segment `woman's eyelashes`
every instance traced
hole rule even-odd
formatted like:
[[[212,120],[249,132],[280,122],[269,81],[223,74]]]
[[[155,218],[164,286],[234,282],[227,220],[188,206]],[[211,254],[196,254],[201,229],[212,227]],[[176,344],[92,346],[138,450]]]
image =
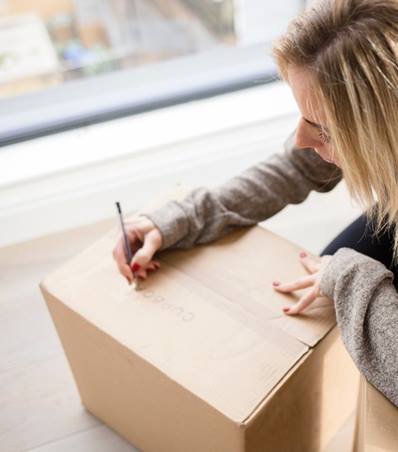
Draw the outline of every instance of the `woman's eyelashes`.
[[[324,130],[320,129],[318,132],[319,137],[324,144],[328,144],[330,142],[330,138],[329,136]]]

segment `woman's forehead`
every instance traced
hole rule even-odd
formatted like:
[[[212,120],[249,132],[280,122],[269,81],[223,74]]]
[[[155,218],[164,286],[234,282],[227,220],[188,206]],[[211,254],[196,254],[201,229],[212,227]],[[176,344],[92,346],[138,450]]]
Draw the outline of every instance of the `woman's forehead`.
[[[318,97],[314,78],[309,70],[307,69],[295,66],[291,66],[288,70],[288,83],[291,88],[296,101],[302,115],[309,124],[316,126],[322,126],[325,122],[323,109]]]

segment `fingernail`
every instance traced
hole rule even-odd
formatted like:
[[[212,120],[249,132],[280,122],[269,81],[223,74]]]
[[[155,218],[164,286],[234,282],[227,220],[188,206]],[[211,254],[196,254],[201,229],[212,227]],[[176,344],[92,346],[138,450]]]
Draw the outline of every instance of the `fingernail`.
[[[135,272],[137,272],[141,267],[138,263],[134,263],[132,267],[132,271]]]
[[[272,284],[275,286],[279,286],[281,283],[278,281],[274,281]]]
[[[285,307],[283,307],[283,312],[285,313],[289,313],[290,309],[291,308]]]
[[[307,257],[307,253],[303,251],[301,252],[300,253],[300,257],[302,258]]]

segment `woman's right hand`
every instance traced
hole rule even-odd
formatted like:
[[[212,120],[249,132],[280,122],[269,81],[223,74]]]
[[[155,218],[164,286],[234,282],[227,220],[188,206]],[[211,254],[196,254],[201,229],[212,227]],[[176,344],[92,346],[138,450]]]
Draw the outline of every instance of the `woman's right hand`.
[[[161,247],[162,241],[162,236],[160,231],[150,219],[144,216],[137,215],[125,221],[125,227],[127,236],[131,249],[133,257],[131,262],[127,262],[125,251],[123,236],[121,235],[116,244],[113,250],[113,257],[117,264],[119,271],[128,281],[130,285],[134,279],[133,272],[144,279],[147,279],[147,272],[155,271],[160,267],[160,263],[152,259],[156,251]]]

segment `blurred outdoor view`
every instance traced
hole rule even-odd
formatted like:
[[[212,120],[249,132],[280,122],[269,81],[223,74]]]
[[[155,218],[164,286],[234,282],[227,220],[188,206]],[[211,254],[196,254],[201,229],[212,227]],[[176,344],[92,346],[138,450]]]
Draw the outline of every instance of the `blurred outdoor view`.
[[[297,14],[304,5],[304,0],[280,0],[276,2],[263,0],[0,0],[0,97],[15,96],[98,74],[151,64],[164,60],[176,59],[187,54],[202,54],[217,47],[248,47],[256,44],[269,45],[274,38],[284,31],[289,20]]]

